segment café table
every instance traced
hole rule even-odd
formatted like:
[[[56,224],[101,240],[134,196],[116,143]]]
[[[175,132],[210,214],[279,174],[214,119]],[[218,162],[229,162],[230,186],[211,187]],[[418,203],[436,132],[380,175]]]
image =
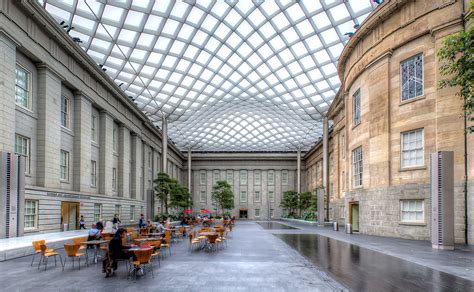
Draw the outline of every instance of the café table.
[[[98,253],[99,248],[100,250],[100,245],[111,242],[109,241],[111,240],[90,240],[92,241],[87,241],[79,243],[82,245],[91,245],[95,247],[94,259],[94,263],[97,263],[98,261],[99,254]]]

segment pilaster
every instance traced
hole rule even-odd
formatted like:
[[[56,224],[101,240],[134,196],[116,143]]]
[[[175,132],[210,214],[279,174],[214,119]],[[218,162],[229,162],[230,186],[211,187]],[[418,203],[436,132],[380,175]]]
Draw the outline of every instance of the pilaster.
[[[74,93],[74,139],[73,184],[73,190],[81,192],[86,192],[90,191],[91,181],[90,172],[91,174],[91,113],[92,105],[90,100],[81,92],[78,91]]]
[[[100,111],[100,117],[99,122],[100,134],[99,141],[100,145],[99,170],[99,192],[104,195],[108,196],[112,196],[112,182],[113,154],[113,119],[111,115],[106,111]]]
[[[130,197],[130,191],[129,193],[130,185],[130,164],[131,154],[130,135],[130,131],[122,124],[120,124],[118,132],[118,150],[119,154],[118,159],[118,197]]]
[[[14,152],[15,136],[15,80],[16,72],[15,74],[16,62],[16,45],[14,41],[4,34],[0,32],[0,116],[2,117],[2,121],[0,124],[0,151],[10,152]]]

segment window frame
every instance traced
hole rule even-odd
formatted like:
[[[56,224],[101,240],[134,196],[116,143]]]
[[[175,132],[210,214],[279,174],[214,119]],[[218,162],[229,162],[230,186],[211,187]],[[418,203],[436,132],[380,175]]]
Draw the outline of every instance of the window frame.
[[[15,154],[17,155],[24,156],[25,158],[25,174],[28,175],[31,173],[31,140],[30,138],[17,133],[15,133]],[[21,148],[26,148],[26,155],[17,151],[17,146],[18,148],[17,140],[20,139],[23,141],[21,142],[26,141],[26,147],[23,147],[23,142]]]
[[[94,218],[94,222],[97,222],[101,220],[102,216],[102,204],[100,203],[94,203],[94,209],[93,214]],[[96,207],[98,207],[98,213],[96,213],[97,209]],[[96,217],[97,216],[99,217]]]
[[[130,221],[132,221],[136,220],[135,215],[136,214],[135,205],[130,205]]]
[[[399,205],[400,203],[400,214],[399,212],[400,219],[400,223],[405,224],[426,224],[425,213],[425,200],[423,199],[401,199]],[[418,219],[412,220],[404,220],[403,217],[404,219],[403,212],[408,213],[415,213],[415,217],[418,212],[421,212],[422,218],[421,220],[416,220]],[[416,207],[416,202],[421,202],[421,209],[419,210],[404,210],[404,203],[409,203],[411,202],[415,202],[415,209]]]
[[[260,217],[260,209],[254,209],[254,217]]]
[[[91,187],[97,187],[97,162],[93,160],[91,160]]]
[[[62,127],[67,129],[71,129],[71,98],[65,95],[61,95],[61,106],[60,110],[61,114],[61,125]],[[66,104],[66,111],[64,111],[63,104],[63,100]],[[65,120],[65,124],[63,124],[63,117]]]
[[[419,129],[408,130],[410,131],[405,131],[400,133],[400,169],[404,169],[403,170],[407,169],[420,168],[425,167],[425,149],[424,128],[417,128]],[[406,134],[415,133],[419,131],[421,131],[421,143],[422,159],[422,163],[418,165],[413,165],[405,166],[404,164],[404,160],[403,156],[405,154],[403,153],[420,150],[418,149],[413,149],[405,150],[404,147],[404,139],[405,139],[404,135]]]
[[[353,188],[359,188],[363,186],[363,150],[362,146],[358,146],[352,150],[352,184]],[[355,152],[357,151],[360,150],[360,160],[356,161],[355,160]],[[359,168],[360,172],[356,173],[356,163],[360,163],[360,167]],[[358,177],[356,181],[356,175],[360,175],[360,179]],[[360,181],[360,184],[356,184],[357,181]]]
[[[273,190],[269,190],[268,193],[268,198],[269,202],[275,202],[275,191]],[[269,195],[272,194],[272,196]]]
[[[93,112],[91,115],[91,141],[95,143],[97,143],[98,138],[97,131],[97,117]]]
[[[267,176],[267,185],[274,185],[275,183],[275,172],[273,170],[269,170],[271,171],[268,171]],[[270,180],[270,174],[272,178],[271,182]]]
[[[60,180],[64,182],[69,182],[70,176],[70,154],[68,151],[61,149],[60,152]],[[67,177],[63,177],[63,172],[66,176]],[[65,159],[63,160],[63,154]],[[63,170],[64,168],[64,172]]]
[[[115,207],[115,213],[113,214],[117,214],[120,219],[121,216],[121,209],[122,205],[120,204],[116,204]]]
[[[357,125],[361,124],[361,118],[362,114],[361,109],[361,92],[360,88],[353,93],[352,98],[352,123],[353,127],[357,126]]]
[[[248,196],[247,191],[243,190],[241,190],[239,196],[239,201],[242,203],[247,203],[248,201]],[[246,199],[242,200],[243,197],[242,196],[245,192],[245,198]]]
[[[118,135],[117,130],[115,126],[115,122],[113,126],[113,132],[112,130],[113,136],[113,153],[116,154],[118,153]]]
[[[289,183],[289,171],[287,170],[282,170],[282,185],[288,185]]]
[[[248,174],[247,170],[240,170],[239,175],[240,185],[247,185],[248,181]]]
[[[206,185],[207,183],[207,173],[204,171],[200,171],[199,173],[200,177],[199,180],[200,178],[199,182],[200,180],[200,185]]]
[[[202,190],[200,192],[200,198],[199,198],[201,203],[205,203],[207,200],[207,192]]]
[[[219,181],[220,177],[220,171],[218,170],[214,170],[213,173],[213,185],[216,185],[217,181]]]
[[[259,170],[255,170],[254,173],[254,185],[261,185],[261,171]],[[258,181],[257,179],[258,176]]]
[[[25,68],[25,67],[18,63],[16,63],[15,72],[15,105],[17,105],[20,107],[29,111],[32,111],[32,97],[33,99],[32,92],[32,75],[31,71]],[[27,79],[27,89],[23,88],[17,84],[17,74],[16,70],[19,68],[26,73]],[[24,105],[17,102],[17,97],[16,90],[17,86],[23,90],[27,91],[27,106],[25,107]]]
[[[416,99],[424,96],[424,80],[425,82],[424,73],[424,54],[425,53],[421,52],[400,61],[399,71],[400,93],[400,103],[406,103]],[[417,94],[415,89],[415,95],[412,97],[408,97],[404,100],[403,93],[403,65],[408,63],[408,62],[417,58],[419,55],[421,58],[421,94]]]
[[[226,180],[231,186],[233,183],[233,172],[232,170],[228,170],[227,172],[226,170]]]
[[[254,201],[257,202],[261,202],[261,191],[259,190],[255,190],[254,193]],[[257,192],[258,194],[258,201],[257,198]]]
[[[39,228],[38,224],[39,220],[39,212],[38,214],[39,206],[39,200],[25,199],[24,222],[25,227],[24,228],[25,231],[33,230],[37,230]],[[27,209],[28,202],[34,202],[34,214],[28,214]],[[26,217],[28,216],[33,216],[33,226],[26,227],[27,220]]]
[[[112,190],[115,191],[117,190],[117,168],[113,167],[112,170]]]

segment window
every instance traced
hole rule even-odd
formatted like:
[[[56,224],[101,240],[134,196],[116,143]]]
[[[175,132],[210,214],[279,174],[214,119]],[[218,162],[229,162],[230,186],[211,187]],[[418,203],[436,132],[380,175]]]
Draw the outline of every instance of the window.
[[[227,171],[226,175],[226,179],[229,184],[232,184],[233,182],[233,172],[231,171]]]
[[[402,62],[400,66],[401,84],[401,101],[404,101],[423,95],[423,56],[421,53]]]
[[[247,172],[246,170],[241,170],[240,173],[240,184],[243,185],[247,185],[247,181],[248,177]]]
[[[130,219],[131,221],[135,220],[135,207],[136,206],[132,205],[130,207]]]
[[[113,150],[115,154],[118,150],[118,144],[117,129],[116,130],[115,125],[114,123],[113,134]]]
[[[92,187],[96,187],[97,183],[97,166],[96,161],[91,160],[91,185]]]
[[[361,123],[361,98],[360,89],[354,93],[352,98],[353,110],[353,125],[355,126]]]
[[[94,205],[94,222],[96,222],[101,221],[102,215],[102,204],[96,203]]]
[[[409,131],[401,134],[401,166],[402,168],[422,166],[424,165],[424,154],[423,129],[418,129],[416,130]]]
[[[256,185],[260,185],[261,183],[261,172],[258,170],[257,169],[254,173],[254,184]]]
[[[288,172],[287,170],[283,170],[282,173],[282,184],[284,185],[288,185]]]
[[[274,202],[275,198],[274,195],[274,191],[269,191],[268,194],[268,198],[270,202]]]
[[[273,218],[274,216],[274,209],[270,209],[270,218]]]
[[[115,205],[115,214],[117,214],[120,219],[121,208],[121,205]]]
[[[21,67],[22,66],[17,65],[15,71],[16,75],[15,82],[15,100],[16,104],[27,109],[31,110],[31,89],[30,91],[31,85],[31,75],[28,71]]]
[[[341,205],[340,207],[339,205],[339,210],[340,214],[339,214],[341,219],[345,219],[345,205]]]
[[[15,154],[20,155],[25,157],[25,174],[29,174],[30,172],[30,139],[26,137],[16,134],[15,137]]]
[[[206,177],[206,173],[204,172],[200,172],[200,184],[202,185],[206,185],[206,179],[207,181]]]
[[[114,168],[112,170],[112,189],[115,190],[117,189],[117,170],[118,169]]]
[[[200,191],[200,202],[206,202],[206,191]]]
[[[69,179],[69,152],[62,150],[61,149],[60,156],[60,179],[66,181],[70,180]]]
[[[259,202],[261,201],[260,192],[261,191],[255,191],[254,196],[254,198],[255,202]]]
[[[61,124],[63,127],[70,128],[70,98],[65,96],[62,96],[61,99]]]
[[[400,201],[401,211],[401,222],[403,222],[424,223],[424,201],[422,200],[402,200]]]
[[[240,194],[240,202],[247,202],[247,192],[245,191],[241,191]]]
[[[24,224],[24,228],[27,229],[34,229],[38,228],[38,201],[34,200],[25,200],[25,207]]]
[[[218,170],[215,170],[213,173],[213,185],[216,185],[217,181],[219,181],[220,173]]]
[[[97,117],[94,115],[92,115],[91,118],[91,140],[95,142],[97,142]]]
[[[269,171],[268,174],[268,185],[273,185],[274,183],[274,173],[273,171]]]
[[[355,187],[362,186],[363,167],[362,154],[362,146],[360,146],[352,151],[352,156],[353,176],[353,186]]]
[[[260,209],[255,209],[255,217],[260,217]]]

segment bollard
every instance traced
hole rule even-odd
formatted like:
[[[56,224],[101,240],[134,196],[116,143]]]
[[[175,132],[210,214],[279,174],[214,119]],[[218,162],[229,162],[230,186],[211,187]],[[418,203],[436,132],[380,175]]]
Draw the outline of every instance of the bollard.
[[[333,222],[333,230],[335,231],[339,231],[339,228],[337,220],[336,222]]]
[[[352,228],[351,224],[347,223],[349,224],[346,224],[346,233],[348,234],[352,234]]]

